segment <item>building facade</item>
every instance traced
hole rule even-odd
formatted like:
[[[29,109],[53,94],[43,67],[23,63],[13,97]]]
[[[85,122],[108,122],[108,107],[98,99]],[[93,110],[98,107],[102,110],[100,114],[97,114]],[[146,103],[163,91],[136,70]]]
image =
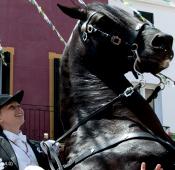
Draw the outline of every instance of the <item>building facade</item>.
[[[166,1],[162,0],[124,0],[125,3],[123,3],[119,0],[109,0],[109,4],[120,6],[122,8],[123,8],[129,12],[133,12],[132,9],[135,9],[139,11],[145,17],[153,22],[154,25],[162,31],[172,35],[174,39],[175,38],[175,34],[174,27],[175,29],[175,24],[172,20],[175,16],[175,1],[173,0]],[[163,126],[169,130],[170,132],[175,133],[175,102],[174,104],[175,96],[175,90],[173,82],[169,81],[165,87],[159,94],[157,98],[152,102],[152,106],[154,109]],[[149,95],[157,85],[159,82],[159,80],[150,74],[144,74],[144,75],[146,82],[146,86],[140,90],[144,97],[150,96]],[[173,59],[169,68],[161,72],[164,74],[174,80],[175,80],[175,59]],[[132,81],[134,82],[136,81],[131,74],[127,74],[128,78]],[[173,49],[175,49],[174,44],[173,45]]]

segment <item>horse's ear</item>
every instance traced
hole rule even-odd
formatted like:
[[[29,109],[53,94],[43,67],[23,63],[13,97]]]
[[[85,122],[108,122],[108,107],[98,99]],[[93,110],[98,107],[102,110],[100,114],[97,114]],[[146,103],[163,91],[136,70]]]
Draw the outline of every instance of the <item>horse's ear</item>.
[[[82,20],[86,20],[87,16],[87,10],[84,8],[73,8],[62,6],[64,5],[57,4],[57,5],[64,13],[73,18]]]

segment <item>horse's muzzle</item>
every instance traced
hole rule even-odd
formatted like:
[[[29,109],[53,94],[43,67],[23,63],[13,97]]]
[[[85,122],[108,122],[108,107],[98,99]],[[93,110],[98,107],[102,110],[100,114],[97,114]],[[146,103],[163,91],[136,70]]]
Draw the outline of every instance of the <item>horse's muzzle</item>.
[[[155,49],[160,50],[160,52],[161,52],[168,57],[168,59],[172,60],[173,56],[172,48],[173,42],[173,37],[171,35],[160,33],[159,33],[155,35],[151,42],[152,47]]]

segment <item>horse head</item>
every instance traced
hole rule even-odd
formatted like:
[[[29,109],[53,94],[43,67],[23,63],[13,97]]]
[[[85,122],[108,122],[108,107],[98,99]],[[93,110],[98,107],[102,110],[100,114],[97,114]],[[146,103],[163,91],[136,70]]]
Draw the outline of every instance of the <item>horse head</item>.
[[[80,20],[79,26],[79,30],[82,42],[84,44],[86,52],[84,59],[88,64],[89,67],[95,63],[96,67],[98,62],[98,69],[97,66],[95,71],[99,73],[106,71],[111,73],[133,71],[134,63],[135,61],[135,68],[140,72],[149,72],[155,74],[161,71],[169,66],[169,64],[173,57],[173,52],[172,48],[173,38],[172,36],[164,33],[149,23],[141,20],[116,7],[113,7],[102,4],[90,4],[92,5],[80,8],[71,8],[65,7],[58,5],[62,11],[71,17],[75,18]],[[105,70],[106,67],[109,70]]]

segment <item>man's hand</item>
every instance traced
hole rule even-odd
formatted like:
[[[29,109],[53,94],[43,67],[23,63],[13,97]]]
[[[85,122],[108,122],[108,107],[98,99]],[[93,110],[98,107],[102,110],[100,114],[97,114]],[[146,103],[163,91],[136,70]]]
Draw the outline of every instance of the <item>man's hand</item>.
[[[0,159],[0,170],[4,170],[4,161],[3,163],[1,157]]]
[[[61,145],[57,142],[56,144],[54,140],[48,140],[46,141],[42,141],[40,144],[41,147],[44,152],[47,153],[47,149],[45,145],[48,145],[46,146],[50,149],[53,149],[59,156],[59,154],[61,147]]]
[[[146,163],[144,162],[142,162],[141,166],[141,170],[146,170]],[[158,165],[155,167],[155,170],[163,170],[163,167],[162,169],[160,164],[156,164]]]

